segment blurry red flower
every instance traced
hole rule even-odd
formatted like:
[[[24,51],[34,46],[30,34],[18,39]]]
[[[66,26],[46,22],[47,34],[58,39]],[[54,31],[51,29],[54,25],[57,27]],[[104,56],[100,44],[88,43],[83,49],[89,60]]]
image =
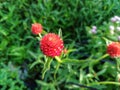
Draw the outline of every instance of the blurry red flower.
[[[32,28],[31,26],[32,33],[37,35],[37,34],[41,33],[43,28],[42,29],[42,25],[38,23],[36,23],[32,24]]]
[[[118,42],[113,42],[107,46],[107,53],[112,57],[120,57],[120,43]]]
[[[47,34],[41,39],[40,44],[40,48],[43,53],[47,56],[53,57],[57,56],[61,56],[60,55],[64,47],[64,44],[62,39],[57,35],[53,33],[49,33]]]

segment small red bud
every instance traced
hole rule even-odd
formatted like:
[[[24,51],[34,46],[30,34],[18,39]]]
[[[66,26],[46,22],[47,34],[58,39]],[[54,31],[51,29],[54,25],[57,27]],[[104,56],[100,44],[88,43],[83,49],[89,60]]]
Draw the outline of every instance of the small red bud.
[[[33,23],[35,24],[32,24],[31,31],[32,29],[32,33],[37,35],[42,32],[42,28],[43,29],[41,24],[37,23]]]

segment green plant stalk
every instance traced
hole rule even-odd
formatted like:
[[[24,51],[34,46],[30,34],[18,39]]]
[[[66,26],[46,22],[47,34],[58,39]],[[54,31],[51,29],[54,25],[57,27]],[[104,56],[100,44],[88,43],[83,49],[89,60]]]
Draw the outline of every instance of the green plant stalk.
[[[107,81],[109,82],[106,81],[104,82],[99,82],[99,84],[111,84],[116,85],[120,85],[120,83],[118,82],[111,82]]]
[[[116,76],[116,80],[119,84],[120,82],[120,58],[116,58],[116,67],[117,71]],[[119,90],[120,88],[120,84],[118,88]]]
[[[61,59],[57,56],[55,56],[55,59],[60,63],[62,63]]]
[[[48,58],[45,63],[44,66],[43,70],[42,71],[42,79],[44,79],[45,73],[50,69],[50,65],[53,59],[52,58]]]
[[[100,82],[88,84],[89,86],[97,84],[105,84],[103,85],[109,84],[116,85],[120,85],[120,83],[118,82],[105,81],[101,82]]]
[[[42,38],[41,33],[37,34],[39,35],[40,39]]]
[[[92,62],[94,62],[94,64],[95,64],[99,62],[101,60],[109,56],[110,55],[106,54],[96,60]]]
[[[60,63],[58,61],[55,72],[54,73],[54,79],[56,79],[56,74],[60,66]]]

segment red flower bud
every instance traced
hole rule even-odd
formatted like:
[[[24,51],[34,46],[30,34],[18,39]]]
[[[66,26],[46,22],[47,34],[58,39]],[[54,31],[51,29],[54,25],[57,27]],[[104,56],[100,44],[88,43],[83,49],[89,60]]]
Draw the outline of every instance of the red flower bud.
[[[66,48],[63,50],[64,54],[67,54],[68,50]]]
[[[42,32],[42,28],[43,29],[41,24],[37,23],[33,23],[35,24],[32,24],[31,31],[32,29],[32,33],[37,35]]]
[[[61,56],[60,55],[64,47],[64,44],[62,39],[57,35],[53,33],[49,33],[47,34],[41,39],[40,44],[40,48],[43,53],[47,56],[53,57],[57,56]]]
[[[120,57],[120,43],[118,42],[113,42],[107,46],[107,53],[112,57]]]

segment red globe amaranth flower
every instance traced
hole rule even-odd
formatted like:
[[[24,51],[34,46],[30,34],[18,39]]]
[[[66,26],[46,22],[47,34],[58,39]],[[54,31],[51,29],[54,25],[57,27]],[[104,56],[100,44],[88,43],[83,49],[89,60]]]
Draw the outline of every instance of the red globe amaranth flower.
[[[118,42],[113,42],[107,46],[107,52],[110,56],[114,58],[115,57],[120,57],[120,43]]]
[[[37,34],[41,33],[43,28],[42,29],[42,25],[38,23],[36,23],[32,24],[32,28],[31,26],[32,33],[37,35]]]
[[[41,39],[40,44],[40,48],[43,53],[47,56],[53,57],[57,56],[61,56],[60,55],[64,47],[64,44],[62,39],[57,35],[53,33],[49,33],[47,34]]]

